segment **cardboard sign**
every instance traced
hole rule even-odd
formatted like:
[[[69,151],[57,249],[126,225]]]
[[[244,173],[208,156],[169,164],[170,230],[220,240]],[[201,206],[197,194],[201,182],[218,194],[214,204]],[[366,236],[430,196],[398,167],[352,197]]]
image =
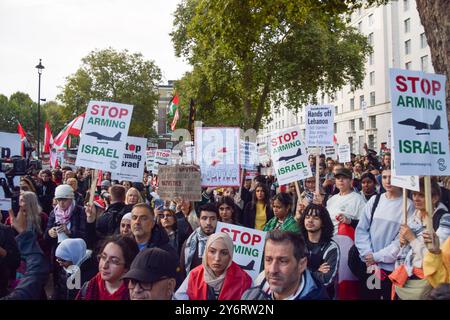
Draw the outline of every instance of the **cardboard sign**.
[[[441,176],[450,174],[448,128],[445,94],[446,86],[446,79],[444,75],[433,74],[407,70],[395,69],[390,69],[390,79],[393,129],[393,149],[396,161],[395,165],[397,174],[409,176],[413,175],[430,176],[434,175]]]
[[[233,241],[234,246],[233,261],[249,274],[252,279],[255,280],[259,274],[263,257],[266,232],[258,230],[235,225],[219,222],[217,222],[216,233],[221,232],[227,233]]]
[[[338,154],[339,162],[342,163],[350,162],[351,160],[350,144],[340,144],[338,147]]]
[[[146,163],[147,171],[153,171],[154,167],[154,164],[155,156],[157,148],[149,148],[146,152]]]
[[[170,159],[171,151],[170,149],[156,149],[155,154],[153,165],[153,170],[151,171],[155,174],[158,174],[159,166],[162,165],[166,165],[168,164]]]
[[[85,119],[83,124],[76,162],[76,166],[81,167],[85,167],[120,173],[122,161],[132,114],[133,106],[129,105],[112,102],[96,101],[90,101],[86,113]]]
[[[202,197],[201,196],[202,191],[201,186],[201,175],[197,167],[190,165],[159,165],[158,180],[158,194],[162,200],[174,200],[177,196],[188,201],[200,201]]]
[[[124,180],[134,182],[142,182],[143,180],[144,169],[146,157],[146,150],[147,140],[146,138],[132,137],[128,137],[125,149],[126,149],[125,154],[124,152],[120,173],[112,173],[112,179],[122,181]]]
[[[196,163],[201,167],[202,181],[202,187],[225,187],[227,186],[240,187],[240,167],[239,163],[240,155],[240,128],[213,128],[195,127],[196,153]]]
[[[271,151],[274,169],[277,176],[278,182],[281,185],[286,184],[307,178],[308,177],[312,176],[304,143],[300,140],[300,127],[294,127],[274,132],[271,136]]]
[[[305,109],[305,140],[307,146],[333,146],[334,124],[334,106],[328,105],[308,105]]]
[[[258,159],[257,148],[256,143],[244,141],[240,141],[240,156],[241,154],[240,161],[241,165],[244,169],[251,170],[255,169],[255,168],[258,163]]]

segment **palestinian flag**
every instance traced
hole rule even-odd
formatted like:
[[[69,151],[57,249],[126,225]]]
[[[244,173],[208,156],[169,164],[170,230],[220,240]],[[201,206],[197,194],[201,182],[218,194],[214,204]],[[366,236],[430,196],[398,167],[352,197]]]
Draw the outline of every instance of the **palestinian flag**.
[[[179,101],[178,94],[175,94],[175,95],[172,99],[168,106],[168,112],[171,117],[175,115],[176,110],[178,110],[179,105]]]

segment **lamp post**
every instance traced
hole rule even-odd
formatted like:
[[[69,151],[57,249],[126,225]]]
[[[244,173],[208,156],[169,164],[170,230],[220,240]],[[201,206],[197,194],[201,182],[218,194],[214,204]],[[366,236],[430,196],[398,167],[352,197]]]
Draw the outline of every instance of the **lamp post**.
[[[42,71],[44,68],[44,67],[41,62],[41,59],[39,59],[39,64],[34,67],[38,69],[39,82],[38,87],[38,110],[37,129],[37,156],[39,160],[40,158],[40,102],[41,100],[40,95],[41,81],[41,77]]]

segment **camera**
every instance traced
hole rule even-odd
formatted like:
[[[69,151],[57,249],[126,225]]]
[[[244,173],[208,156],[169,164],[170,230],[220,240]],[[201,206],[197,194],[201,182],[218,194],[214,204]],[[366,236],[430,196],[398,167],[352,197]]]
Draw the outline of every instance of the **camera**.
[[[42,170],[42,162],[39,160],[31,160],[23,159],[20,157],[14,157],[10,158],[0,158],[0,172],[4,173],[8,176],[22,176],[27,174],[31,171],[38,170]]]

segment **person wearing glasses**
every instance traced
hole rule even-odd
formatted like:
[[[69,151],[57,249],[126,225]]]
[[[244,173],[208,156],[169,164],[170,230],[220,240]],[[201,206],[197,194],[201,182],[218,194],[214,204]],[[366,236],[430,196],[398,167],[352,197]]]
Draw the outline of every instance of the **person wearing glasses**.
[[[129,296],[131,300],[171,300],[173,296],[176,285],[176,281],[178,264],[176,257],[166,251],[159,248],[148,248],[139,252],[133,261],[129,271],[121,278],[128,281]]]
[[[98,257],[97,255],[99,272],[90,280],[83,285],[75,300],[130,300],[128,282],[123,280],[122,277],[129,269],[133,260],[139,252],[137,245],[132,238],[120,236],[117,235],[106,240],[103,244]]]
[[[185,228],[179,228],[178,225],[182,223],[189,223],[185,221],[177,219],[173,210],[164,207],[163,212],[158,214],[158,222],[162,228],[166,231],[169,238],[169,243],[176,251],[179,257],[180,255],[182,246],[186,239],[190,235],[184,232]]]
[[[51,300],[74,300],[82,284],[92,278],[98,272],[98,268],[96,258],[92,253],[92,250],[87,249],[86,242],[82,239],[76,238],[74,239],[67,239],[61,242],[57,248],[55,253],[56,261],[62,269],[60,269],[57,280],[58,282],[55,286],[55,290],[52,296]]]

